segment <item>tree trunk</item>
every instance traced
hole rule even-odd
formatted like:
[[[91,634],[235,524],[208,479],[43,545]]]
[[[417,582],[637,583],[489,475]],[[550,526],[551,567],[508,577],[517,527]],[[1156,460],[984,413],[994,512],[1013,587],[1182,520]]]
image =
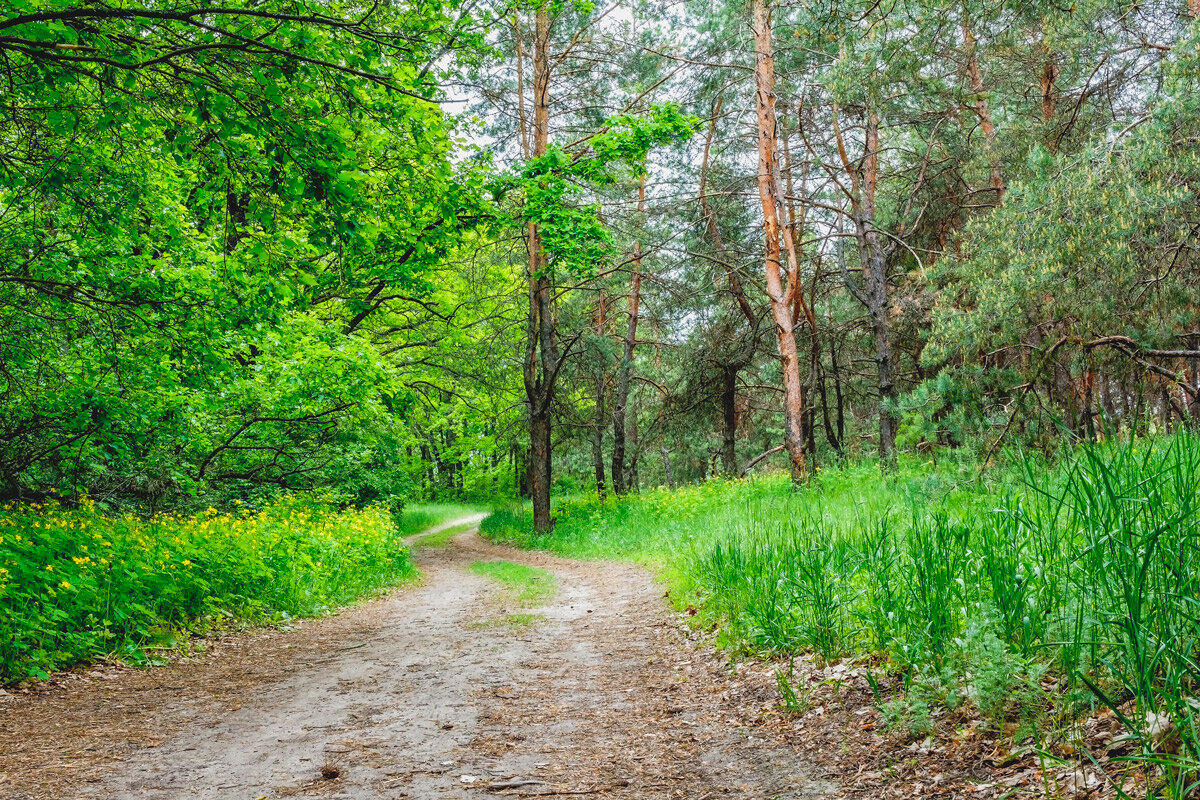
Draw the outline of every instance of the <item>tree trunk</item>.
[[[739,468],[736,457],[737,412],[736,405],[737,371],[727,367],[722,374],[723,383],[721,394],[721,402],[723,422],[722,466],[724,474],[731,477],[736,477],[739,473]]]
[[[788,453],[793,481],[799,483],[807,477],[803,430],[803,386],[800,378],[793,303],[804,303],[794,242],[789,225],[784,224],[782,188],[777,143],[777,124],[775,112],[775,69],[773,53],[771,14],[767,0],[753,0],[752,6],[755,47],[755,77],[758,132],[758,188],[764,215],[766,287],[775,324],[784,391],[784,444]],[[786,276],[781,263],[781,238],[788,262]]]
[[[637,408],[636,402],[629,420],[628,439],[631,450],[631,454],[626,481],[626,491],[636,493],[640,492],[640,480],[638,468],[641,452],[639,433]]]
[[[551,427],[548,413],[540,413],[532,416],[530,422],[531,446],[529,470],[530,493],[533,507],[535,530],[539,533],[549,532],[553,523],[550,507]]]
[[[875,354],[877,366],[877,383],[879,395],[879,455],[884,466],[889,469],[894,468],[896,463],[895,441],[897,432],[897,421],[892,410],[898,398],[898,389],[896,384],[894,355],[890,337],[886,257],[880,242],[874,241],[869,244],[868,262],[865,266],[866,290],[869,301],[868,312],[875,345]],[[867,239],[878,239],[879,233],[871,227],[866,232]]]
[[[725,271],[729,290],[734,297],[743,315],[752,326],[757,326],[757,318],[749,303],[742,283],[735,267],[728,258],[715,214],[708,200],[707,189],[707,181],[712,143],[715,137],[717,123],[724,99],[719,96],[714,106],[713,114],[703,150],[699,190],[699,201],[709,237]]]
[[[423,443],[419,447],[422,466],[421,473],[421,479],[422,497],[429,500],[432,486],[432,464],[430,451],[427,444]]]
[[[516,498],[530,498],[528,469],[529,461],[529,453],[528,448],[514,445],[513,459],[514,471],[514,490]]]
[[[672,490],[676,488],[670,457],[670,452],[666,446],[660,432],[659,448],[664,471],[664,475],[668,488]]]
[[[879,166],[879,119],[872,109],[865,109],[864,156],[861,169],[850,163],[834,108],[833,122],[839,155],[852,184],[852,215],[862,268],[862,288],[855,286],[849,274],[839,248],[839,259],[844,281],[852,293],[867,309],[875,347],[879,401],[879,452],[882,469],[893,470],[896,463],[895,443],[897,423],[892,410],[898,397],[894,358],[890,335],[888,284],[888,265],[891,249],[876,226],[876,196]]]
[[[624,343],[623,357],[618,372],[618,379],[613,411],[613,425],[614,439],[611,471],[613,490],[618,495],[625,494],[630,488],[626,462],[626,412],[634,358],[639,317],[640,291],[642,276],[642,255],[640,242],[635,240],[634,245],[627,331]],[[639,215],[645,211],[645,174],[640,177],[638,194],[639,198],[638,207]]]
[[[607,492],[603,447],[604,432],[607,426],[606,391],[606,378],[603,360],[598,353],[594,367],[595,403],[595,415],[592,432],[592,445],[593,465],[598,497],[604,499]],[[598,338],[605,337],[606,321],[605,297],[602,289],[598,294],[597,315],[596,320]]]
[[[526,344],[523,379],[529,416],[530,436],[529,489],[533,505],[535,531],[547,533],[554,524],[550,512],[550,486],[552,471],[551,408],[560,362],[555,321],[552,311],[552,281],[547,271],[537,226],[530,223],[526,232],[528,259],[529,305],[526,323]],[[536,11],[533,56],[533,129],[531,157],[538,158],[547,153],[549,129],[549,87],[551,66],[549,54],[550,17],[547,3]]]
[[[801,428],[806,450],[813,466],[816,462],[815,405],[811,400],[815,393],[820,356],[820,344],[814,307],[818,274],[814,272],[810,302],[804,303],[804,284],[797,271],[792,278],[796,283],[793,317],[793,324],[798,323],[802,317],[808,329],[809,361],[806,381],[802,383],[802,409]],[[780,132],[785,166],[788,227],[788,233],[794,243],[801,239],[805,227],[808,205],[802,205],[798,215],[796,211],[793,168],[787,126],[783,125]],[[800,180],[801,192],[806,194],[808,161],[805,161]],[[796,114],[797,130],[801,126],[801,111],[798,107]],[[780,116],[786,121],[786,109],[781,107]],[[799,264],[798,254],[794,261]]]
[[[1041,120],[1044,127],[1044,141],[1052,151],[1056,148],[1057,142],[1050,134],[1050,127],[1056,111],[1056,83],[1060,74],[1060,69],[1056,55],[1047,46],[1043,35],[1041,46],[1043,57],[1043,67],[1040,82],[1041,106]]]
[[[967,71],[975,101],[971,106],[979,120],[991,164],[991,184],[996,193],[997,205],[1002,199],[1006,188],[1000,168],[1000,163],[995,150],[996,133],[985,91],[977,49],[977,41],[971,29],[964,5],[962,23],[963,49],[967,64]]]

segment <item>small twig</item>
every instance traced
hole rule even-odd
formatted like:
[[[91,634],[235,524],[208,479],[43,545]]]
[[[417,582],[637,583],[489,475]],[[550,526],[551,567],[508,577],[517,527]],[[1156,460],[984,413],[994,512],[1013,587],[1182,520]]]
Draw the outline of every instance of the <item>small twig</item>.
[[[520,788],[521,787],[537,785],[548,785],[546,781],[534,779],[515,779],[506,781],[493,783],[486,787],[487,790],[493,791]]]

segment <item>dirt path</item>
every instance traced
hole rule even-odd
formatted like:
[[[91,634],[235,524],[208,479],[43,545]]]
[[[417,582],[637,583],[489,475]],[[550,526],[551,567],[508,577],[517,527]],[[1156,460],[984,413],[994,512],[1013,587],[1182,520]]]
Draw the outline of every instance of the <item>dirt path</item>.
[[[416,550],[424,582],[329,618],[301,623],[296,629],[230,637],[199,657],[155,670],[99,669],[36,696],[0,697],[0,798],[30,800],[80,798],[273,800],[294,796],[380,800],[548,796],[620,798],[743,798],[791,800],[837,797],[834,787],[817,781],[790,750],[755,738],[720,701],[728,681],[706,654],[690,647],[646,572],[630,566],[574,562],[497,547],[470,532],[456,536],[446,548]],[[559,594],[540,609],[510,609],[497,585],[468,571],[472,561],[507,559],[551,570],[558,578]],[[320,776],[323,765],[340,774],[331,780]]]

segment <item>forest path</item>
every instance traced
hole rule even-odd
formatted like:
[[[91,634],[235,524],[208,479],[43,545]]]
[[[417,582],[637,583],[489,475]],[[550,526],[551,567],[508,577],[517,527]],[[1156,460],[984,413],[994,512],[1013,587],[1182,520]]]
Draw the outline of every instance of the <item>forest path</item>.
[[[41,695],[5,697],[0,709],[0,799],[91,798],[130,800],[251,800],[308,797],[384,800],[548,796],[618,798],[742,798],[791,800],[837,797],[834,787],[812,780],[791,750],[756,737],[721,700],[730,680],[718,661],[688,642],[648,573],[634,566],[607,563],[582,563],[492,545],[468,530],[443,548],[416,548],[423,582],[328,618],[306,621],[287,631],[268,631],[223,639],[206,654],[154,670],[98,669]],[[473,561],[510,560],[550,571],[558,578],[558,595],[537,608],[517,609],[497,584],[470,571]],[[321,777],[325,764],[338,768],[336,779]]]

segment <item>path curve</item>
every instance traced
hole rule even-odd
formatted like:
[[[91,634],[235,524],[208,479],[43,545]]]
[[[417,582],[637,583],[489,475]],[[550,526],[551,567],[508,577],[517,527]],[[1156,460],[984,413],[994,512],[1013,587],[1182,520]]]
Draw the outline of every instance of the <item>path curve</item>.
[[[293,630],[229,637],[202,657],[154,670],[100,669],[40,696],[4,698],[0,708],[0,798],[15,800],[90,798],[109,800],[251,800],[307,797],[388,800],[543,796],[657,799],[743,798],[793,800],[837,797],[834,787],[814,780],[790,749],[760,739],[720,702],[727,683],[707,654],[690,646],[652,579],[640,568],[621,564],[576,562],[492,545],[471,529],[440,549],[416,549],[423,582],[328,618],[303,622]],[[552,571],[559,581],[558,596],[537,609],[513,609],[495,584],[468,569],[475,560],[512,560]]]

